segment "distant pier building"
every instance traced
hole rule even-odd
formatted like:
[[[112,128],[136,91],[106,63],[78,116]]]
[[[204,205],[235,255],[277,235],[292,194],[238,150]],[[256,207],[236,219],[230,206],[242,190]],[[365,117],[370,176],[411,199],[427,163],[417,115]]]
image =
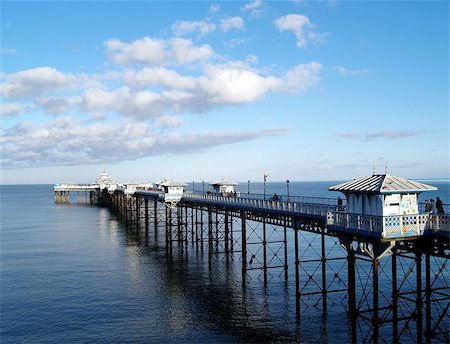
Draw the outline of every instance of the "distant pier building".
[[[235,191],[234,186],[239,184],[237,183],[223,178],[221,179],[209,184],[213,187],[213,189],[214,193],[223,195],[224,196],[234,194]]]

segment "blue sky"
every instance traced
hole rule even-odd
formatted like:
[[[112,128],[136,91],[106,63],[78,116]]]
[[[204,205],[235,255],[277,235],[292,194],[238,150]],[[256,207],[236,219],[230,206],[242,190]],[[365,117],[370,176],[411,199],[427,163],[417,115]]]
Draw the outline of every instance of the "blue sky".
[[[1,183],[51,183],[63,181],[91,182],[103,169],[119,180],[159,180],[164,177],[186,180],[213,180],[223,177],[238,180],[262,180],[264,172],[273,180],[327,180],[350,179],[371,174],[373,167],[382,174],[387,163],[389,173],[409,178],[449,178],[448,65],[449,2],[385,1],[252,1],[243,2],[171,1],[33,2],[1,1]]]

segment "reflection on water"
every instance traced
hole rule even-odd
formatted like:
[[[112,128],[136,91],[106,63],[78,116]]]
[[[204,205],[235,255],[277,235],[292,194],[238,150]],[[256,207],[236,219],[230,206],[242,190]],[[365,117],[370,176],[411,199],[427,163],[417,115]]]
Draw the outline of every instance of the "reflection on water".
[[[29,187],[1,186],[1,343],[68,342],[153,342],[176,343],[209,342],[218,343],[241,342],[282,342],[323,343],[350,342],[350,326],[345,302],[330,295],[328,317],[323,317],[320,307],[314,307],[314,300],[305,297],[300,321],[296,320],[292,252],[289,257],[290,266],[287,284],[280,270],[270,271],[268,281],[265,286],[259,270],[252,274],[244,286],[242,282],[240,254],[228,256],[224,254],[213,255],[209,262],[207,250],[202,253],[194,244],[182,248],[175,244],[172,257],[167,256],[164,246],[164,230],[159,230],[158,235],[152,230],[127,226],[107,209],[87,206],[53,204],[52,186],[35,186]],[[303,270],[301,278],[308,278]]]

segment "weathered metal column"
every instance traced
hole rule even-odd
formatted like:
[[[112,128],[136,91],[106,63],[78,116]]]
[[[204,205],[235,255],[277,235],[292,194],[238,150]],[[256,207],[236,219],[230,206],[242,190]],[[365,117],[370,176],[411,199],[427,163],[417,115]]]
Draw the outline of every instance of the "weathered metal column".
[[[425,253],[425,273],[426,285],[425,289],[426,301],[426,323],[425,340],[427,343],[431,341],[431,275],[430,256],[429,251],[428,249]]]
[[[350,239],[345,241],[345,246],[347,250],[348,276],[348,307],[351,321],[352,341],[354,343],[358,340],[356,335],[357,331],[357,323],[356,300],[356,289],[355,266],[355,253],[353,249],[352,240]]]
[[[187,249],[188,247],[189,235],[188,237],[189,232],[188,219],[188,208],[185,204],[184,209],[184,217],[185,217],[183,225],[184,225],[185,233],[185,240],[186,254],[188,253]]]
[[[128,214],[129,202],[128,198],[124,195],[125,207],[125,222],[128,223]]]
[[[158,219],[157,204],[157,200],[155,199],[153,200],[153,204],[154,210],[153,208],[154,214],[154,230],[155,240],[157,240],[158,234]]]
[[[194,230],[196,235],[197,234],[196,229],[197,226],[195,226],[195,231],[194,228],[194,208],[196,214],[196,209],[192,204],[191,206],[191,242],[194,243]],[[198,218],[195,218],[195,222],[197,219]]]
[[[227,255],[229,252],[229,220],[228,211],[225,210],[225,245],[225,251]]]
[[[148,232],[149,218],[148,200],[146,197],[144,200],[145,216],[145,227],[146,233]]]
[[[229,226],[230,233],[229,231],[230,239],[230,251],[233,252],[234,248],[233,230],[233,217],[231,214],[230,227]]]
[[[326,273],[326,259],[325,238],[325,226],[323,226],[321,232],[321,255],[322,277],[322,297],[323,313],[327,313],[327,294]]]
[[[417,283],[416,290],[416,299],[417,319],[417,343],[422,343],[423,332],[422,315],[422,309],[423,305],[422,298],[422,256],[420,248],[416,248],[416,270],[417,274],[416,285]]]
[[[141,201],[139,196],[135,196],[136,208],[136,221],[137,227],[139,227],[140,217],[140,201]]]
[[[287,231],[286,220],[284,220],[284,263],[285,277],[285,281],[288,281],[288,261],[287,236]]]
[[[264,215],[263,217],[263,224],[262,222],[263,230],[263,268],[264,282],[266,285],[267,281],[267,249],[266,230],[266,221]]]
[[[379,339],[379,282],[379,260],[376,256],[372,261],[373,273],[373,317],[372,321],[373,327],[373,343],[378,343]]]
[[[178,204],[177,205],[176,211],[177,223],[177,237],[179,244],[183,242],[182,223],[182,217],[183,219],[182,212],[182,205]]]
[[[241,237],[242,241],[242,282],[245,283],[246,276],[247,262],[247,248],[246,227],[246,221],[245,212],[244,210],[240,210],[241,223],[242,233]]]
[[[294,231],[294,237],[295,259],[295,288],[296,308],[296,312],[298,319],[300,316],[300,290],[299,269],[299,243],[298,236],[299,226],[298,219],[294,218],[293,217]]]
[[[211,259],[211,257],[213,249],[213,243],[212,232],[213,232],[212,225],[213,227],[212,218],[212,214],[211,209],[210,207],[206,208],[208,209],[208,251],[209,259]]]
[[[200,234],[201,250],[203,253],[204,239],[204,232],[203,215],[203,206],[201,206],[200,211]]]
[[[392,271],[392,310],[393,332],[393,337],[392,339],[393,343],[397,343],[399,339],[398,336],[398,299],[397,276],[397,254],[395,246],[392,251],[391,261],[392,265],[391,269]]]

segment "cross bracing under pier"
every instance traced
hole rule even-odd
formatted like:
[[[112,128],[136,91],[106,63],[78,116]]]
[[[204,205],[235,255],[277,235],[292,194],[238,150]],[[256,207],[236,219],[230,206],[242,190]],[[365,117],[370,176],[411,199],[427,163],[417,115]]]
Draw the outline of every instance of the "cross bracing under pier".
[[[194,252],[207,255],[210,263],[218,259],[237,264],[240,269],[240,282],[244,285],[261,282],[264,286],[279,278],[293,287],[296,313],[299,318],[315,308],[327,315],[336,305],[345,308],[350,319],[353,342],[394,342],[403,341],[426,342],[449,342],[450,301],[449,264],[449,216],[442,214],[394,215],[390,218],[348,213],[346,205],[337,206],[334,201],[291,196],[289,201],[275,201],[249,195],[235,197],[197,193],[186,193],[176,201],[166,202],[162,191],[138,191],[126,194],[122,189],[112,192],[101,192],[97,197],[99,202],[110,207],[126,221],[145,231],[145,238],[152,237],[169,255],[182,254],[187,258]],[[389,226],[389,235],[386,236],[385,226]]]

